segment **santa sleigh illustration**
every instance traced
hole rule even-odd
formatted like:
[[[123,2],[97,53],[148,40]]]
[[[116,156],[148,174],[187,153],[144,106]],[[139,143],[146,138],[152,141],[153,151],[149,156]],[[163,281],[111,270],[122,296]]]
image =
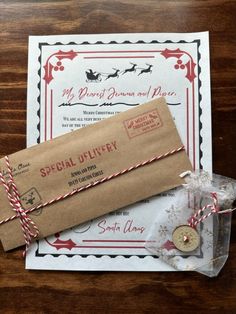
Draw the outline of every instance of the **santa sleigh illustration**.
[[[99,73],[90,69],[87,71],[85,71],[87,79],[86,82],[99,82],[103,79],[101,77],[101,73]]]
[[[149,64],[146,63],[147,66],[145,68],[139,67],[136,66],[138,65],[130,62],[131,66],[122,71],[121,70],[116,68],[112,68],[113,72],[106,73],[104,72],[98,72],[91,69],[87,69],[89,70],[85,71],[86,77],[86,82],[95,82],[97,83],[102,81],[103,80],[107,80],[118,79],[122,73],[123,76],[124,74],[133,72],[136,73],[136,70],[140,70],[138,74],[138,76],[145,73],[152,73],[152,69],[153,65]]]

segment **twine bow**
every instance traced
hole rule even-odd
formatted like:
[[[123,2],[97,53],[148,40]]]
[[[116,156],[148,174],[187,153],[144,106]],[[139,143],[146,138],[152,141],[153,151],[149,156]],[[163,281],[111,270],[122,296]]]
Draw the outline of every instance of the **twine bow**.
[[[211,197],[213,201],[213,203],[211,204],[207,204],[209,205],[204,206],[197,211],[190,219],[189,226],[195,228],[197,224],[208,218],[210,216],[215,213],[217,213],[219,212],[219,208],[218,203],[217,193],[213,192],[211,193]],[[200,216],[206,209],[211,210],[206,214],[204,215],[199,218],[197,217]]]

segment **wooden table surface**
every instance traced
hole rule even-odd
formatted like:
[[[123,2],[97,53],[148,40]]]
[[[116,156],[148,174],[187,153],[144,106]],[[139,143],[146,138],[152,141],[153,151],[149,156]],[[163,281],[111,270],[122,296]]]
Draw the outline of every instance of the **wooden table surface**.
[[[25,148],[26,144],[26,99],[27,77],[27,44],[29,35],[72,34],[133,32],[192,32],[210,30],[212,101],[213,133],[213,150],[214,172],[236,178],[236,140],[236,1],[210,0],[167,1],[163,0],[109,0],[83,0],[79,1],[27,0],[17,1],[0,1],[0,21],[1,33],[0,56],[0,157]],[[66,272],[28,271],[24,269],[24,261],[21,256],[21,250],[5,253],[0,245],[0,313],[191,313],[209,313],[213,312],[236,313],[236,220],[234,214],[229,258],[223,270],[217,278],[211,279],[196,273],[160,273]]]

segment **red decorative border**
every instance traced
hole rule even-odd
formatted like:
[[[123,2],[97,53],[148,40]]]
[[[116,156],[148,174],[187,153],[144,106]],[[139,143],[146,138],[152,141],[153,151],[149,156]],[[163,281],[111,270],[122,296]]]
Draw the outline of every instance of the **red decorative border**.
[[[137,247],[131,246],[110,245],[109,246],[97,245],[79,245],[74,242],[70,239],[66,240],[61,240],[60,237],[60,233],[57,233],[55,236],[57,239],[52,243],[49,242],[47,238],[45,238],[45,241],[51,246],[55,248],[57,249],[55,250],[66,249],[71,250],[77,248],[84,248],[82,249],[91,248],[103,248],[108,249],[106,248],[113,249],[118,249],[116,248],[123,249],[144,249],[145,247],[144,245],[140,246],[135,246]],[[147,241],[146,240],[84,240],[81,242],[86,243],[138,243],[143,244]],[[147,242],[156,242],[154,241],[149,241]]]
[[[45,71],[43,79],[45,82],[45,114],[44,135],[44,141],[48,140],[47,131],[47,113],[48,103],[47,105],[48,99],[48,86],[54,78],[53,74],[56,72],[60,71],[64,71],[64,67],[61,60],[68,59],[72,61],[78,54],[78,53],[71,50],[67,52],[64,52],[60,50],[58,52],[54,53],[48,57],[46,62],[44,66],[43,67]],[[52,133],[53,128],[52,127],[53,119],[52,121],[53,113],[53,92],[54,91],[50,90],[50,100],[51,118],[50,139],[52,139],[53,138]],[[56,61],[56,64],[54,64],[53,59],[53,57]]]
[[[44,81],[45,79],[45,135],[45,142],[47,139],[47,115],[48,87],[50,83],[54,78],[52,73],[55,68],[60,71],[65,70],[61,63],[59,64],[53,65],[51,61],[51,57],[56,57],[59,61],[66,58],[73,60],[76,56],[84,54],[97,54],[102,53],[106,54],[117,53],[159,53],[167,59],[176,57],[177,61],[174,67],[177,71],[187,69],[185,77],[191,83],[192,97],[192,107],[193,115],[192,119],[193,125],[193,169],[196,169],[195,126],[195,94],[194,87],[195,89],[194,81],[196,77],[195,70],[196,63],[194,63],[192,56],[188,52],[177,49],[174,50],[167,49],[163,50],[134,50],[112,51],[88,51],[76,52],[72,50],[68,52],[59,51],[49,56],[44,66],[45,72]],[[70,250],[74,248],[109,248],[140,249],[144,249],[144,246],[135,247],[133,246],[83,246],[77,245],[70,239],[64,241],[64,240],[59,239],[60,234],[56,234],[57,239],[52,243],[46,241],[49,245],[54,247],[58,250],[64,248],[66,248]],[[186,107],[187,123],[186,127],[187,131],[187,153],[189,156],[189,107],[190,105],[189,88],[186,88]],[[50,91],[50,139],[53,139],[53,91],[51,88]],[[83,240],[83,242],[99,242],[103,243],[114,242],[139,243],[146,242],[143,240]],[[113,56],[97,56],[93,57],[82,57],[85,59],[95,59],[97,58],[108,59]],[[116,56],[112,58],[143,58],[143,56]],[[181,59],[182,55],[186,55],[189,57],[189,61],[184,64]],[[155,56],[150,56],[148,57],[155,58]],[[55,67],[62,67],[58,69]]]

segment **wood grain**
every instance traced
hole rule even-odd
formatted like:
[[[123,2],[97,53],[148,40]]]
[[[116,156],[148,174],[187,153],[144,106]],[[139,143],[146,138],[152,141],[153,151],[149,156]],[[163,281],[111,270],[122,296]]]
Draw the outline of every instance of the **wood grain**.
[[[211,0],[167,1],[162,0],[92,1],[87,0],[77,1],[31,1],[0,1],[0,10],[1,43],[0,48],[0,157],[12,153],[25,147],[26,137],[27,44],[29,35],[68,34],[137,32],[189,32],[210,30],[213,138],[213,149],[214,171],[218,173],[236,178],[236,151],[235,147],[236,129],[236,21],[235,17],[236,1]],[[213,280],[195,273],[157,273],[67,272],[25,271],[20,249],[6,254],[0,247],[0,313],[154,313],[209,313],[213,312],[236,313],[236,221],[234,216],[229,259],[220,275]]]

